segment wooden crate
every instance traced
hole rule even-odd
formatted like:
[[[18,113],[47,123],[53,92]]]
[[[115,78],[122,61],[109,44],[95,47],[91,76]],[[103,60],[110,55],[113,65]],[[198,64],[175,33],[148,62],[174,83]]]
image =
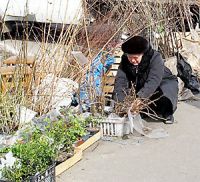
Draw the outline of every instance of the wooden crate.
[[[23,64],[27,65],[32,68],[34,67],[35,61],[35,57],[33,56],[27,56],[26,59],[23,59],[17,56],[12,56],[10,57],[5,60],[3,60],[3,64],[7,65],[8,66]]]
[[[116,59],[115,63],[113,64],[108,72],[105,76],[105,80],[103,90],[105,96],[112,97],[112,95],[114,88],[115,76],[116,78],[118,68],[120,64],[121,60],[121,51],[119,55],[115,55],[115,59]]]
[[[29,66],[25,65],[23,67],[17,66],[10,66],[0,67],[1,83],[1,91],[4,93],[9,90],[10,90],[16,86],[16,80],[19,81],[21,80],[23,85],[23,86],[27,92],[30,88],[30,84],[32,79],[32,70]]]

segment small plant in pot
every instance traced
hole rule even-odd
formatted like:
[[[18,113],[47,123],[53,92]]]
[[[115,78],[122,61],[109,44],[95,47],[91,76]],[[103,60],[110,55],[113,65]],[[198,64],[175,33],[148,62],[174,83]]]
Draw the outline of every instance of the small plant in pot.
[[[88,132],[89,132],[91,136],[97,133],[98,131],[99,133],[100,127],[100,122],[102,119],[102,117],[98,116],[93,116],[91,115],[85,119],[86,125],[87,127],[86,128]]]
[[[69,112],[67,116],[68,120],[67,122],[68,128],[68,132],[67,134],[70,139],[74,144],[76,147],[82,144],[83,143],[84,143],[83,137],[88,134],[87,133],[85,126],[85,122],[84,118],[81,117],[75,114],[73,114]]]

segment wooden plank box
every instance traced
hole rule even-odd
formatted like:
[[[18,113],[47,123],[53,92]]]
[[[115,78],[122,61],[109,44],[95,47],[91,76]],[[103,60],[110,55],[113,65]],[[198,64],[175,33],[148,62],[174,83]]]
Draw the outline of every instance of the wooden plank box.
[[[83,155],[83,151],[89,147],[93,144],[100,139],[101,135],[101,132],[100,131],[94,135],[87,140],[82,144],[79,146],[75,148],[74,156],[73,156],[65,161],[58,165],[57,165],[55,170],[56,176],[60,175],[62,173],[66,170],[73,166],[74,165],[79,161],[81,160]]]
[[[75,151],[73,156],[65,161],[58,165],[57,165],[55,170],[56,176],[60,175],[62,173],[66,170],[73,166],[75,164],[82,159],[82,150],[78,148],[75,148]]]
[[[100,131],[98,132],[94,135],[85,141],[84,143],[77,147],[78,148],[82,150],[83,151],[90,147],[92,145],[97,141],[99,140],[101,136],[101,132]]]

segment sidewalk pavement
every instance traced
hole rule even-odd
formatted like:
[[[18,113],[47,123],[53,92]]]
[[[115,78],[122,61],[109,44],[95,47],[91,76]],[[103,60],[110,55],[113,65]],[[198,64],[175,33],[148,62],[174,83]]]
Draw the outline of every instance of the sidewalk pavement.
[[[168,131],[170,137],[163,139],[150,139],[134,134],[128,140],[117,139],[113,139],[110,141],[99,141],[92,146],[85,152],[82,160],[74,166],[57,177],[57,182],[200,182],[200,118],[199,120],[200,113],[200,101],[189,103],[191,102],[186,103],[182,102],[178,104],[178,108],[175,114],[176,123],[172,125],[166,125],[160,122],[147,123],[152,127],[162,127]]]

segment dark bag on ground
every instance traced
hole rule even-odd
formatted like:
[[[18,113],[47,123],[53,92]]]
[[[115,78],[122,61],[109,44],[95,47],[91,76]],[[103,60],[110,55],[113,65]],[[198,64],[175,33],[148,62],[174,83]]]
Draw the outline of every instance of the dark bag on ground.
[[[184,83],[186,88],[190,89],[193,93],[199,93],[200,91],[200,85],[199,81],[196,76],[195,77],[192,73],[192,69],[189,63],[186,62],[185,59],[180,53],[176,53],[177,59],[177,68],[178,74],[177,76],[181,78],[181,79]]]

